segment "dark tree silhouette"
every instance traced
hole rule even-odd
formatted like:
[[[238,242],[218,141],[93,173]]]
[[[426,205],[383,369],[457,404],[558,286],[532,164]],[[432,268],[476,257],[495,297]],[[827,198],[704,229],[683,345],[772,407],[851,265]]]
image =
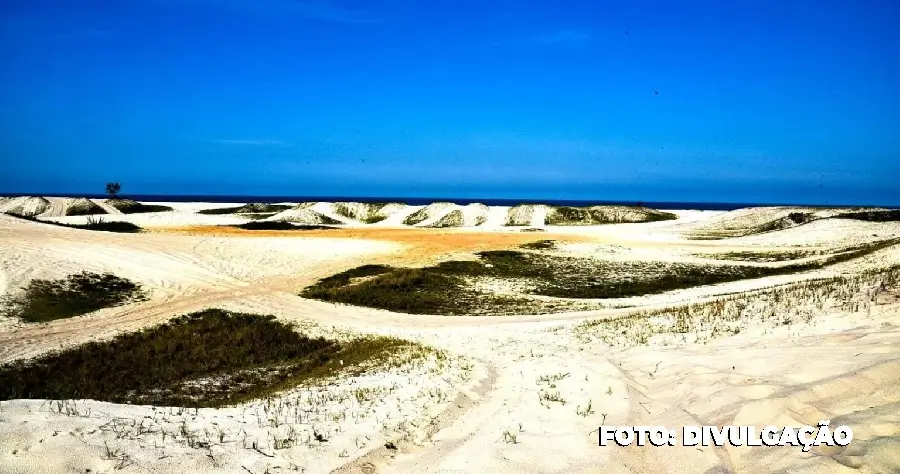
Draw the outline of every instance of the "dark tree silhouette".
[[[116,195],[120,192],[121,188],[121,187],[120,183],[116,182],[110,182],[106,184],[106,193],[110,195],[112,197],[116,197]]]

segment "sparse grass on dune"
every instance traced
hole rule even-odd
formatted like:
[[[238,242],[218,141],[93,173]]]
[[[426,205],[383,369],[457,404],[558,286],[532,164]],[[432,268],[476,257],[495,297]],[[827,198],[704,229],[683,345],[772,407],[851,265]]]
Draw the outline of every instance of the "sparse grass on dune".
[[[430,225],[428,227],[436,228],[459,227],[463,225],[464,220],[464,216],[461,210],[457,209],[451,211]]]
[[[663,345],[705,343],[720,337],[735,335],[753,326],[773,327],[807,323],[833,309],[858,312],[876,304],[880,296],[900,292],[900,265],[890,268],[875,270],[851,277],[839,277],[808,281],[746,294],[731,295],[707,302],[648,311],[639,311],[626,316],[585,322],[576,329],[576,333],[583,342],[591,342],[597,339],[611,346],[622,348],[655,344]]]
[[[858,220],[873,222],[889,222],[900,221],[900,210],[883,210],[879,211],[849,212],[836,215],[834,218],[838,218]]]
[[[520,248],[531,250],[546,250],[551,249],[555,247],[555,241],[551,240],[541,240],[533,242],[520,245]]]
[[[372,336],[343,341],[307,337],[271,316],[230,312],[217,309],[210,309],[176,318],[163,325],[121,335],[109,341],[87,343],[70,349],[0,366],[0,399],[29,398],[63,399],[82,398],[113,402],[196,407],[214,407],[234,404],[267,396],[279,391],[333,376],[355,374],[393,364],[403,355],[422,353],[422,348],[405,340]]]
[[[899,243],[900,238],[864,246],[814,261],[777,266],[721,265],[701,265],[667,262],[636,262],[604,261],[544,254],[539,252],[491,251],[478,253],[478,261],[449,261],[427,268],[397,268],[381,266],[362,267],[327,278],[304,290],[301,296],[332,302],[371,307],[406,313],[459,315],[474,314],[514,314],[522,311],[547,313],[548,307],[533,299],[534,295],[571,299],[601,299],[631,297],[707,285],[807,271],[858,258]],[[501,295],[477,289],[477,281],[505,281],[518,288],[515,294]],[[542,249],[547,241],[532,244]]]
[[[251,203],[240,206],[234,207],[205,209],[196,212],[199,214],[210,215],[244,214],[273,213],[291,209],[293,206],[287,205],[260,203]]]
[[[102,218],[96,219],[89,218],[85,224],[73,224],[56,222],[51,220],[40,220],[35,217],[12,214],[7,214],[13,217],[24,220],[41,224],[84,230],[123,233],[137,233],[143,230],[141,227],[129,222],[119,221],[106,221]]]
[[[374,224],[385,220],[388,217],[385,215],[371,215],[361,219],[361,222],[368,224]]]
[[[533,306],[525,299],[504,297],[478,291],[468,286],[462,276],[469,265],[482,265],[477,262],[445,262],[436,267],[422,268],[397,268],[380,265],[365,265],[323,279],[303,291],[300,296],[332,302],[370,307],[413,314],[491,314],[513,310],[525,310]]]
[[[782,251],[751,251],[729,252],[697,255],[706,258],[720,260],[735,261],[758,262],[764,263],[794,260],[820,255],[824,255],[827,252],[812,250],[786,250]]]
[[[105,202],[125,214],[130,214],[173,211],[173,208],[165,205],[146,204],[136,201],[128,199],[109,199]]]
[[[834,263],[849,258],[853,258],[899,243],[900,239],[889,239],[884,241],[831,249],[804,249],[771,251],[773,250],[729,252],[699,255],[707,258],[721,260],[757,262],[774,262],[795,260],[812,257],[830,256],[829,263]]]
[[[642,207],[608,206],[576,207],[566,206],[550,207],[545,220],[547,225],[560,226],[585,225],[595,225],[630,222],[652,222],[678,219],[675,214]]]
[[[137,284],[127,279],[116,276],[110,273],[101,274],[88,272],[83,272],[56,280],[35,279],[31,281],[23,290],[0,298],[0,313],[7,317],[17,318],[29,322],[44,322],[81,315],[104,308],[116,306],[145,299],[145,294]]]
[[[859,209],[830,215],[818,215],[813,211],[802,211],[791,212],[785,216],[755,225],[737,228],[726,228],[715,230],[700,230],[689,233],[687,237],[696,240],[715,240],[747,236],[783,230],[820,220],[835,219],[847,219],[874,222],[891,222],[900,221],[900,210],[876,210],[866,211]]]
[[[403,220],[403,224],[408,225],[415,225],[427,220],[429,216],[429,212],[427,208],[423,208],[413,213],[408,216]]]
[[[277,221],[265,221],[259,220],[228,226],[247,230],[271,230],[294,231],[311,230],[334,229],[339,228],[337,227],[324,225],[296,225],[289,222]]]
[[[80,198],[75,200],[66,208],[65,213],[66,216],[78,216],[102,214],[107,214],[107,212],[101,207],[89,199],[84,198]]]
[[[353,203],[339,202],[333,204],[333,210],[335,214],[350,219],[356,220],[368,224],[372,224],[380,222],[386,219],[389,216],[383,212],[386,207],[393,203]]]

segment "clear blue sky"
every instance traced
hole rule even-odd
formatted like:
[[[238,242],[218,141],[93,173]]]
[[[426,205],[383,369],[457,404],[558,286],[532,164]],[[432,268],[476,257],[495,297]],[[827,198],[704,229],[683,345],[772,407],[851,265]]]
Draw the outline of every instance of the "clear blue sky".
[[[338,0],[315,2],[287,0],[4,0],[0,5],[0,149],[4,164],[0,192],[102,192],[105,181],[118,179],[127,193],[419,196],[900,204],[900,1],[765,0],[461,1]]]

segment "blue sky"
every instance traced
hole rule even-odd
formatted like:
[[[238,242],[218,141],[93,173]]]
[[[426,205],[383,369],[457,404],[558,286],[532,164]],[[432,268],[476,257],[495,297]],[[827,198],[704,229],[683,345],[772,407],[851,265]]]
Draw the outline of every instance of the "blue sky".
[[[102,192],[105,181],[118,179],[127,193],[478,197],[900,204],[900,28],[900,4],[894,1],[766,0],[463,1],[134,0],[5,0],[0,7],[0,149],[5,166],[0,192]]]

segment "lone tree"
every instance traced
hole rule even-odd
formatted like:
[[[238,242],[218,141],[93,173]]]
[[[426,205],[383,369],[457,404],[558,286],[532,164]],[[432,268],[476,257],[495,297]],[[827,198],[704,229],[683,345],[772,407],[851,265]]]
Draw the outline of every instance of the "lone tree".
[[[110,195],[111,197],[115,198],[116,196],[119,192],[121,188],[121,185],[117,182],[108,182],[106,185],[106,193]]]

